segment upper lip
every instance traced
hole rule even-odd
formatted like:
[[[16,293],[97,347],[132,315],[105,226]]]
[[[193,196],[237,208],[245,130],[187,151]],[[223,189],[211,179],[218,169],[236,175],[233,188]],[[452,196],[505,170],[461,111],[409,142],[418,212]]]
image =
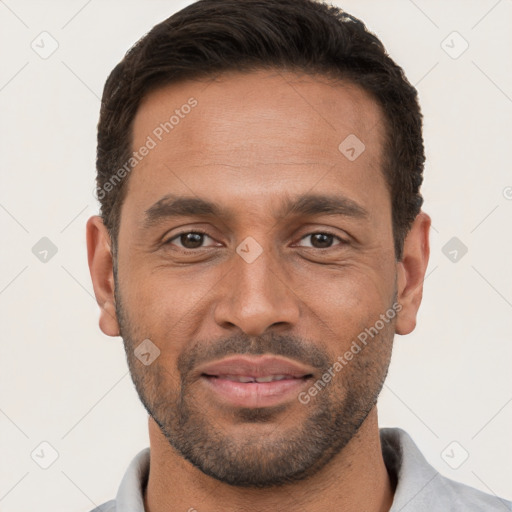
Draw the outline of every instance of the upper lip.
[[[259,356],[255,357],[243,356],[234,356],[223,359],[219,361],[200,365],[196,370],[201,374],[205,374],[211,376],[227,375],[234,376],[245,376],[257,378],[274,375],[284,375],[296,378],[302,378],[307,376],[311,376],[313,372],[311,368],[285,358],[273,356]]]

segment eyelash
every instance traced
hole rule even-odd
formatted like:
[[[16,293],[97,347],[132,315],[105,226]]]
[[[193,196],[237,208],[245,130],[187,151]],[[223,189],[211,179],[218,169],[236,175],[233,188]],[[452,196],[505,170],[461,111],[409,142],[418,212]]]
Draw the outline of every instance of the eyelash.
[[[179,239],[182,235],[191,234],[198,234],[202,235],[207,236],[213,240],[213,238],[209,236],[207,232],[203,231],[200,228],[195,230],[189,230],[178,233],[171,238],[164,242],[163,245],[171,245],[172,240]],[[321,234],[331,236],[339,241],[339,246],[348,244],[348,242],[337,235],[328,231],[315,231],[305,235],[300,238],[300,240],[316,234]],[[194,249],[188,249],[184,248],[182,249],[178,247],[181,252],[186,252],[188,253],[197,252],[201,249],[205,249],[208,247],[201,247]],[[326,251],[335,247],[336,246],[317,250]],[[309,247],[307,248],[316,249],[313,247]]]

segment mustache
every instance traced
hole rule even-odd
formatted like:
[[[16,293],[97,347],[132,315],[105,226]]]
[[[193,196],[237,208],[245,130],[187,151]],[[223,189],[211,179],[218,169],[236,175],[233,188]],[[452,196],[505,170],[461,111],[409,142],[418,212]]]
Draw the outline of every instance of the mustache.
[[[199,365],[234,355],[259,355],[268,354],[285,357],[311,366],[321,371],[329,367],[330,360],[326,353],[318,348],[315,344],[308,342],[301,338],[273,333],[258,337],[250,337],[241,333],[233,336],[212,342],[197,342],[178,357],[177,365],[180,373],[183,377],[191,372]]]

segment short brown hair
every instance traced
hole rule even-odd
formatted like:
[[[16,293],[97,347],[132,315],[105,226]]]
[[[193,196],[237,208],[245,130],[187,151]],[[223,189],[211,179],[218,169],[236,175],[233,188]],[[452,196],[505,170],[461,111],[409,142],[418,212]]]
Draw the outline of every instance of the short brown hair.
[[[133,121],[141,100],[157,87],[187,80],[212,77],[228,71],[246,72],[264,69],[293,70],[348,80],[358,85],[376,99],[385,116],[385,143],[382,169],[391,194],[393,231],[396,257],[401,258],[404,240],[423,202],[420,192],[425,158],[422,134],[422,116],[417,98],[417,91],[407,80],[402,69],[389,57],[380,40],[365,28],[364,23],[338,8],[312,0],[201,0],[180,11],[154,27],[131,48],[109,76],[104,87],[98,130],[97,165],[97,195],[101,205],[101,215],[111,237],[115,256],[120,223],[120,211],[126,192],[127,172],[119,173],[132,156],[132,135]]]

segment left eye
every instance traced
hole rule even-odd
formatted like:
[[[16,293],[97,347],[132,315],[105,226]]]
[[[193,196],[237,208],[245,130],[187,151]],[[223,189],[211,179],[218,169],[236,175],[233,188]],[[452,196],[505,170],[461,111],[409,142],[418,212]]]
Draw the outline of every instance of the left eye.
[[[346,242],[339,237],[333,234],[326,232],[318,232],[314,233],[311,233],[301,238],[301,241],[311,237],[311,245],[305,247],[310,247],[319,249],[323,249],[330,248],[332,245],[333,239],[336,239],[341,243],[337,245],[340,245]]]

